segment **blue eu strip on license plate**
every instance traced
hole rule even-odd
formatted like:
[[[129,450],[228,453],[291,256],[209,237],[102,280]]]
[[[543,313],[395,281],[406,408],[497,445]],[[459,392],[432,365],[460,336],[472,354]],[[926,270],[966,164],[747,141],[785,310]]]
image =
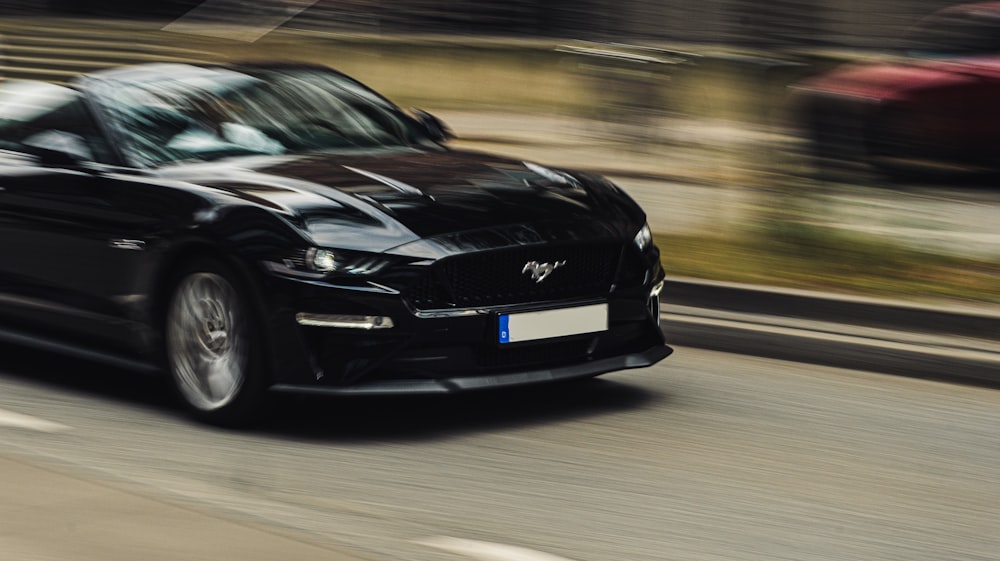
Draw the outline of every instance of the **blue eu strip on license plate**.
[[[569,308],[499,315],[498,320],[498,343],[503,344],[601,332],[608,329],[608,307],[606,303]]]

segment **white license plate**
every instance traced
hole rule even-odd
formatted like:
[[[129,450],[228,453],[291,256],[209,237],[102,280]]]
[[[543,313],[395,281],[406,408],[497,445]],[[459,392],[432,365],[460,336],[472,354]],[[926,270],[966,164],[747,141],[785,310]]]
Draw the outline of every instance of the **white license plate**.
[[[500,344],[513,343],[606,331],[608,327],[608,304],[592,305],[551,310],[500,315],[498,340]]]

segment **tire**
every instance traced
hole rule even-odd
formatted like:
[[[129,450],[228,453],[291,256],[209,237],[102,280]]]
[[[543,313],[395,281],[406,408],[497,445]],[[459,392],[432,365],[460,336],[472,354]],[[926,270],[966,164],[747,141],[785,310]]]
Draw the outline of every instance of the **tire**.
[[[164,330],[164,348],[167,368],[176,394],[188,410],[200,421],[222,426],[238,426],[247,424],[258,414],[265,388],[266,374],[259,327],[245,286],[231,270],[214,260],[198,259],[183,267],[174,278],[173,289],[167,305]]]

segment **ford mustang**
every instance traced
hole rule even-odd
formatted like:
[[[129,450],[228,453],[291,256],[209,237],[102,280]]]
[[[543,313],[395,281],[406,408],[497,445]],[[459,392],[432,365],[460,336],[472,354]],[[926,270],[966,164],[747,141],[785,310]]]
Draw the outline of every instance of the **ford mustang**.
[[[268,392],[328,394],[443,393],[585,378],[617,370],[650,366],[671,354],[659,326],[659,293],[665,276],[642,209],[617,186],[598,176],[450,148],[448,127],[427,112],[406,112],[355,80],[325,67],[285,64],[231,66],[159,64],[104,70],[63,85],[31,81],[6,83],[0,91],[0,339],[167,375],[186,409],[205,422],[239,425],[254,416]]]

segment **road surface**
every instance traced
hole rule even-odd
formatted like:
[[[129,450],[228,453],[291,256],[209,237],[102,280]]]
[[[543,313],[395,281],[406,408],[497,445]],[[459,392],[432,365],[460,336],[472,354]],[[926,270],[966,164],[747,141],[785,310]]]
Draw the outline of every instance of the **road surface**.
[[[683,348],[655,368],[610,375],[580,384],[431,399],[288,399],[273,406],[280,419],[250,431],[234,432],[196,425],[174,411],[157,383],[119,371],[3,347],[0,368],[0,458],[31,464],[228,522],[260,529],[329,553],[343,552],[369,560],[446,561],[657,561],[994,560],[1000,557],[1000,391],[990,389]],[[2,518],[47,526],[46,540],[78,540],[58,509],[10,512],[9,504],[0,506]],[[14,537],[0,528],[0,543]]]

